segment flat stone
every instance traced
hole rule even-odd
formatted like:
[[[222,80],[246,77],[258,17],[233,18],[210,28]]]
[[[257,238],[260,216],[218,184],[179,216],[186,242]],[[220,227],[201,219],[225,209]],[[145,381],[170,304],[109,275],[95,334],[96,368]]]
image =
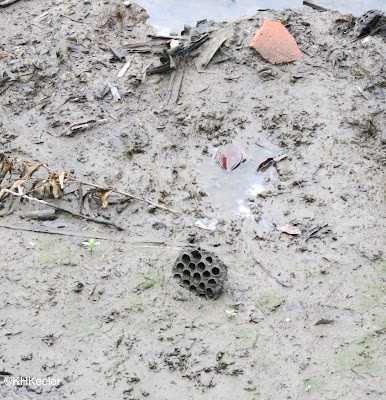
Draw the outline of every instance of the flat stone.
[[[284,26],[281,22],[273,22],[268,19],[266,19],[260,29],[255,34],[250,46],[257,50],[263,58],[274,64],[278,64],[295,61],[301,59],[303,56],[294,38]]]

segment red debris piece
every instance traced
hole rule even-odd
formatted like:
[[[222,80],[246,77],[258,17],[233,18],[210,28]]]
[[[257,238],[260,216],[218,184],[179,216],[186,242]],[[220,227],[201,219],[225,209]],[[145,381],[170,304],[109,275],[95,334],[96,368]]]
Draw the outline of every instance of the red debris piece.
[[[216,157],[222,168],[229,172],[238,166],[241,162],[243,158],[241,151],[235,146],[231,143],[228,143],[217,151]]]
[[[268,19],[266,19],[260,29],[255,34],[250,46],[257,50],[261,55],[264,58],[273,64],[277,64],[295,61],[301,59],[303,56],[294,38],[284,26],[281,22],[273,22]]]

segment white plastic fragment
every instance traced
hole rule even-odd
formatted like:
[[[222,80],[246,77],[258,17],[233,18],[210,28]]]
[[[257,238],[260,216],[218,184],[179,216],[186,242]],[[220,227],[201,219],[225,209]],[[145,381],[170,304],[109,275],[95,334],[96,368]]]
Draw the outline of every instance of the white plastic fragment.
[[[211,231],[215,231],[217,227],[218,222],[220,222],[216,219],[204,218],[197,221],[196,221],[194,225],[202,229],[208,230]]]
[[[170,46],[171,49],[176,47],[180,45],[181,44],[179,40],[175,39],[173,39],[172,41],[171,39]]]

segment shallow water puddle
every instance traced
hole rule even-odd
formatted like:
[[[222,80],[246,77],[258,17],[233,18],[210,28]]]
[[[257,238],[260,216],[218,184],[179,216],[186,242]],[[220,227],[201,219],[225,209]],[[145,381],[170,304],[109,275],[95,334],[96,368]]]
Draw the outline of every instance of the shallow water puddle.
[[[263,9],[267,8],[276,9],[295,8],[302,7],[302,0],[197,0],[193,2],[175,0],[138,0],[138,3],[145,8],[150,16],[148,23],[156,28],[160,34],[179,33],[183,30],[184,23],[195,27],[197,21],[204,19],[213,20],[220,22],[230,20],[245,15],[252,15],[259,9]],[[371,9],[380,9],[386,12],[386,5],[384,0],[370,0],[366,2],[354,0],[348,2],[344,0],[321,0],[315,2],[326,7],[345,13],[351,13],[358,16]]]
[[[258,194],[266,190],[273,183],[277,182],[278,176],[275,168],[271,166],[267,168],[263,171],[257,172],[259,165],[268,158],[273,157],[278,153],[266,148],[253,145],[243,150],[246,160],[235,169],[230,172],[225,171],[216,161],[216,153],[217,149],[213,149],[212,157],[206,159],[197,167],[197,182],[200,188],[204,190],[208,197],[203,197],[203,204],[208,203],[212,206],[214,210],[222,214],[217,217],[222,217],[225,215],[240,215],[246,217],[252,217],[251,208],[253,204],[253,200]]]

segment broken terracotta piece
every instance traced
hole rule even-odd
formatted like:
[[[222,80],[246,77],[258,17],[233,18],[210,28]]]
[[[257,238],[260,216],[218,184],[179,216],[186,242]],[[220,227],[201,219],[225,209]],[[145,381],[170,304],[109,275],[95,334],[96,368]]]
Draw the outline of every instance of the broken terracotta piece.
[[[266,19],[260,29],[256,33],[250,45],[259,52],[261,56],[273,64],[278,64],[295,61],[301,59],[303,56],[294,38],[284,26],[281,22],[273,22],[268,19]]]
[[[231,142],[220,148],[217,152],[216,156],[218,161],[222,167],[224,169],[229,172],[238,166],[241,162],[243,158],[241,151],[235,146]]]

